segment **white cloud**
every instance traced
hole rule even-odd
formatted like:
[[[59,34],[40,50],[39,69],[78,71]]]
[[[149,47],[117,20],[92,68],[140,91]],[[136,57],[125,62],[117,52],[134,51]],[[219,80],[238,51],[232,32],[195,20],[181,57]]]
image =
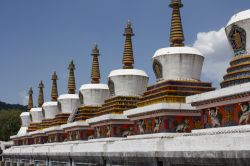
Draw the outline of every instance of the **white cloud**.
[[[222,80],[227,68],[229,67],[229,62],[231,59],[233,55],[225,33],[224,28],[219,29],[218,31],[200,32],[197,34],[197,38],[193,46],[202,52],[205,57],[202,74],[203,78],[207,81],[213,82],[213,86],[220,87],[219,85]]]
[[[22,105],[27,105],[29,96],[28,97],[28,92],[24,90],[20,92],[19,93],[20,100]]]

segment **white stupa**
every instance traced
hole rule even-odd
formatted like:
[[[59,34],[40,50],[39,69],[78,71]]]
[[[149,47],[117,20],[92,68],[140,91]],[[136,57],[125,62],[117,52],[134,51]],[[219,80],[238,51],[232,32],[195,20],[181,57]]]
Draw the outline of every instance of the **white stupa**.
[[[22,112],[20,116],[21,120],[21,127],[18,132],[17,135],[17,136],[21,136],[26,134],[28,129],[28,127],[30,124],[31,123],[30,114],[29,112],[23,112],[23,114]]]
[[[61,113],[70,114],[72,113],[79,107],[80,103],[78,94],[75,93],[75,79],[74,74],[75,66],[72,60],[68,67],[69,71],[68,89],[68,94],[64,94],[59,96],[58,101],[61,109]]]
[[[44,115],[46,120],[50,119],[54,119],[57,114],[59,113],[59,109],[57,99],[58,98],[57,83],[58,78],[56,72],[54,72],[51,79],[53,81],[52,85],[51,96],[51,101],[45,102],[42,106],[42,107],[44,111]]]
[[[250,10],[246,10],[241,12],[240,12],[232,16],[225,29],[226,34],[230,45],[234,53],[234,55],[231,61],[230,62],[230,67],[228,67],[226,76],[225,74],[224,76],[224,80],[221,84],[222,89],[223,88],[231,86],[249,82],[250,78],[249,61],[250,63],[250,31],[249,27],[250,21]]]
[[[44,102],[44,98],[43,91],[44,85],[42,81],[40,81],[39,88],[38,104],[38,107],[34,108],[31,108],[30,112],[32,120],[32,123],[41,123],[44,118],[42,107],[42,106]]]
[[[176,0],[171,2],[170,7],[173,8],[172,20],[170,36],[170,47],[158,49],[155,53],[153,57],[153,67],[156,77],[158,81],[165,80],[188,80],[199,81],[200,79],[202,67],[204,59],[203,55],[197,49],[190,47],[184,46],[184,37],[180,13],[179,9],[183,6],[181,0]]]
[[[92,70],[91,77],[92,79],[91,84],[85,84],[81,86],[79,90],[82,96],[82,104],[85,106],[101,106],[104,102],[104,101],[110,97],[109,89],[107,84],[104,84],[100,83],[100,74],[98,57],[100,54],[99,55],[99,50],[97,45],[95,45],[92,51],[93,60],[92,65]]]
[[[30,88],[28,93],[29,97],[28,102],[28,112],[24,112],[20,114],[21,124],[21,128],[19,130],[17,134],[17,136],[21,136],[26,134],[28,130],[28,128],[31,122],[31,116],[29,111],[32,107],[33,109],[33,92],[32,88]]]
[[[131,23],[129,20],[126,26],[124,36],[126,37],[125,42],[124,52],[123,59],[123,69],[113,70],[109,75],[109,86],[111,93],[112,96],[141,96],[146,90],[148,82],[148,75],[142,70],[136,69],[135,70],[133,65],[134,63],[133,53],[132,38],[134,35]]]

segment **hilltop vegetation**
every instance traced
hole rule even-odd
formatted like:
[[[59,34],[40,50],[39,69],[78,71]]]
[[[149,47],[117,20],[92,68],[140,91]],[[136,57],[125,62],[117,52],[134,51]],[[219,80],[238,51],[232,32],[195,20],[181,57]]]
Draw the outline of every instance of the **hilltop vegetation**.
[[[21,121],[19,115],[20,117],[21,112],[25,111],[27,107],[25,106],[20,105],[16,104],[9,104],[2,102],[0,102],[0,141],[8,141],[10,136],[12,135],[16,135],[21,126]]]
[[[22,105],[16,104],[10,104],[3,102],[0,101],[0,111],[3,110],[8,110],[15,109],[19,110],[24,111],[28,108],[27,107]]]

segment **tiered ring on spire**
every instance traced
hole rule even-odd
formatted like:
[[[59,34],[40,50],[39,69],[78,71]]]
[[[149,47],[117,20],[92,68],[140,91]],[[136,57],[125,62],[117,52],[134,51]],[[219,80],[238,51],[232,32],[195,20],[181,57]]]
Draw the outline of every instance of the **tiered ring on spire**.
[[[57,101],[58,96],[57,83],[58,78],[56,72],[54,72],[51,79],[52,80],[52,84],[51,97],[51,101]]]
[[[126,69],[133,69],[134,60],[133,55],[132,39],[132,35],[133,37],[134,35],[131,22],[129,20],[128,22],[125,29],[125,33],[123,35],[126,37],[125,42],[123,58],[123,66],[124,64],[123,68]]]
[[[100,72],[99,65],[98,56],[100,55],[99,52],[98,46],[99,45],[95,44],[91,55],[93,56],[92,69],[91,76],[92,80],[91,83],[96,84],[100,83]]]
[[[30,88],[28,94],[29,94],[28,105],[28,109],[29,111],[32,107],[33,109],[33,92],[32,88]]]
[[[68,70],[69,68],[69,73],[68,88],[68,93],[71,94],[75,94],[75,88],[76,90],[75,82],[75,78],[74,74],[75,66],[73,62],[73,59],[69,65]]]
[[[184,43],[183,43],[185,39],[184,38],[183,30],[182,25],[181,17],[180,12],[180,8],[183,7],[181,0],[171,0],[171,4],[169,5],[172,9],[173,7],[172,18],[171,24],[170,41],[170,46],[173,47],[179,47],[184,46]]]
[[[38,103],[38,107],[42,107],[42,106],[44,102],[44,96],[43,91],[44,85],[42,81],[41,80],[39,86],[39,90]]]

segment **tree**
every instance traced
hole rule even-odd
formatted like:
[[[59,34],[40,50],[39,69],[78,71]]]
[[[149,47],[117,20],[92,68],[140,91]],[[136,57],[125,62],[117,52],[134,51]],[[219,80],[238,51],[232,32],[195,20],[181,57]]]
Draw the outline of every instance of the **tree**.
[[[12,109],[10,110],[4,110],[0,111],[0,140],[5,141],[9,141],[11,135],[16,135],[21,126],[21,124],[20,115],[22,111],[17,109]]]

